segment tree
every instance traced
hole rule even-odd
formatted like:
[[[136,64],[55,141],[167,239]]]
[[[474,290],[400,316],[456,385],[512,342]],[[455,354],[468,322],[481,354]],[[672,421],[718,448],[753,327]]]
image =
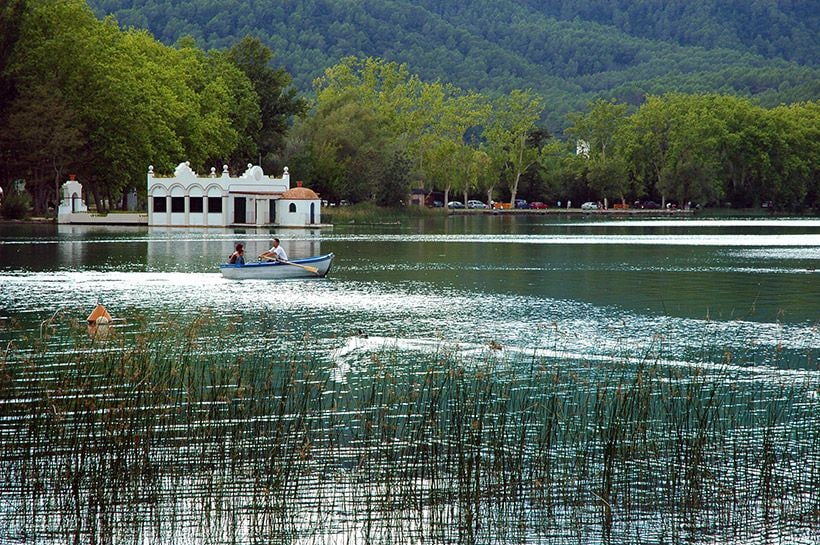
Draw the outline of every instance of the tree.
[[[132,187],[144,190],[146,168],[152,163],[160,173],[185,158],[199,166],[211,157],[227,157],[239,144],[239,135],[232,123],[254,117],[255,100],[243,73],[217,55],[207,56],[187,40],[181,40],[179,50],[161,45],[144,31],[121,31],[113,20],[98,21],[83,0],[68,0],[56,3],[43,0],[29,0],[6,71],[18,89],[27,89],[29,99],[25,110],[34,116],[36,107],[43,113],[46,107],[63,112],[57,123],[71,124],[71,139],[63,129],[60,139],[52,137],[46,147],[52,157],[71,157],[70,163],[100,210],[106,209]],[[34,104],[29,98],[38,86],[55,96],[44,98],[42,106]]]
[[[493,168],[492,158],[484,151],[480,149],[474,149],[468,158],[467,167],[467,174],[470,181],[470,185],[475,191],[485,193],[487,205],[491,204],[493,200],[493,191],[498,178],[498,173]]]
[[[645,194],[651,194],[665,187],[664,177],[668,171],[668,153],[671,143],[671,127],[672,121],[666,110],[664,101],[660,97],[650,96],[637,112],[630,116],[624,128],[623,135],[623,153],[631,168],[631,173],[635,180],[639,182],[638,195]]]
[[[818,210],[818,192],[820,185],[820,102],[814,101],[775,108],[764,113],[774,131],[773,145],[768,151],[771,165],[770,174],[764,181],[764,193],[780,208],[798,209],[807,206]]]
[[[624,202],[629,187],[626,162],[617,149],[619,132],[625,120],[626,106],[617,104],[614,100],[610,101],[600,99],[589,104],[589,112],[585,114],[575,113],[567,115],[572,124],[565,132],[578,142],[582,142],[584,151],[581,155],[588,161],[577,163],[583,167],[589,187],[598,196],[604,198],[608,195],[616,195]]]
[[[458,185],[463,175],[453,159],[459,155],[462,150],[463,145],[453,139],[444,137],[440,135],[428,135],[425,140],[425,154],[427,158],[427,167],[426,172],[429,178],[435,181],[435,186],[444,192],[445,209],[448,205],[450,192],[455,186],[458,190]]]
[[[507,180],[510,190],[510,204],[514,206],[521,174],[538,161],[540,149],[528,146],[528,136],[535,127],[535,123],[540,117],[543,111],[542,99],[529,90],[514,90],[500,98],[495,102],[491,120],[484,134],[491,152],[507,174]]]
[[[466,93],[452,86],[439,83],[425,84],[409,74],[406,67],[374,59],[357,59],[351,57],[328,69],[316,82],[317,100],[312,114],[310,134],[322,141],[338,143],[337,152],[341,161],[348,157],[348,187],[370,179],[374,195],[381,193],[376,186],[387,183],[384,177],[392,162],[390,150],[400,148],[413,167],[406,179],[424,179],[438,187],[463,188],[467,178],[464,172],[457,177],[458,169],[432,164],[443,153],[461,153],[467,133],[486,117],[487,107],[484,100],[477,93]],[[380,171],[383,179],[377,180]]]
[[[77,113],[63,99],[60,92],[46,82],[21,88],[21,92],[13,101],[5,131],[0,137],[0,145],[13,149],[13,168],[30,174],[27,189],[34,195],[33,212],[37,215],[42,215],[46,212],[49,199],[53,201],[55,208],[59,203],[59,184],[65,180],[66,171],[71,168],[85,143],[79,130]],[[48,119],[50,123],[32,123],[31,119]]]
[[[318,187],[326,196],[347,199],[356,202],[371,199],[378,192],[377,187],[381,182],[391,160],[392,149],[384,127],[385,123],[371,106],[359,100],[355,88],[344,92],[324,95],[315,107],[310,117],[299,131],[308,140],[311,151],[308,155],[313,162],[311,169]]]
[[[2,118],[3,106],[10,104],[14,91],[13,80],[5,74],[10,58],[19,38],[19,22],[23,18],[27,5],[26,0],[0,0],[0,118]]]
[[[394,149],[390,155],[381,183],[376,187],[376,200],[379,205],[390,207],[395,207],[406,201],[410,188],[410,174],[412,170],[412,160],[407,152],[401,149]]]
[[[437,98],[426,103],[429,122],[425,125],[422,143],[422,152],[426,158],[426,171],[429,180],[437,186],[444,189],[446,208],[451,189],[465,193],[470,189],[471,181],[474,177],[470,174],[470,165],[473,159],[474,149],[467,140],[469,131],[484,122],[487,117],[489,109],[482,97],[475,93],[465,93],[451,86],[444,86],[433,84],[427,96]],[[434,164],[441,161],[447,164],[442,165]]]
[[[268,166],[283,167],[283,159],[282,154],[285,144],[285,138],[290,127],[291,118],[305,114],[307,107],[307,101],[299,96],[292,84],[292,76],[283,68],[274,68],[272,64],[273,52],[256,37],[246,36],[227,51],[227,58],[238,67],[250,81],[258,98],[260,126],[253,132],[249,134],[255,147],[264,158],[265,163],[275,163]]]

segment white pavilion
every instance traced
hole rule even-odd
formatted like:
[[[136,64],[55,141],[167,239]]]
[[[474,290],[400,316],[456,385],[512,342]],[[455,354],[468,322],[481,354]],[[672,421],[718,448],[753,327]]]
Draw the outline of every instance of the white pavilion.
[[[240,177],[231,177],[226,164],[218,177],[213,167],[209,176],[198,176],[187,161],[177,166],[172,177],[163,177],[155,174],[153,166],[149,166],[147,177],[148,215],[148,226],[212,226],[216,227],[237,226],[262,226],[295,227],[317,226],[321,225],[321,200],[313,190],[303,187],[300,181],[295,188],[290,188],[290,175],[286,166],[281,178],[265,175],[261,167],[249,164],[247,169]]]

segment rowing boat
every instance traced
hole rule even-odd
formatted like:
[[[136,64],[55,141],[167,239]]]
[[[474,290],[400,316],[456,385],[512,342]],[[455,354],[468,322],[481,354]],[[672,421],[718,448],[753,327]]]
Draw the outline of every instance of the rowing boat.
[[[220,264],[220,271],[225,278],[236,279],[265,279],[314,278],[327,276],[335,255],[331,253],[325,255],[287,261],[253,262],[242,264]]]

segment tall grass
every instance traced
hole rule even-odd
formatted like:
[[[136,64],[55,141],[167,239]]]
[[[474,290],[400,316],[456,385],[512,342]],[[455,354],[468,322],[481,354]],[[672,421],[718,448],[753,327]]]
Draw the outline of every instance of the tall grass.
[[[369,225],[392,224],[400,223],[405,220],[429,217],[446,217],[442,209],[435,209],[414,205],[397,208],[382,207],[371,203],[366,202],[348,206],[326,207],[322,211],[323,222],[334,224],[346,224]]]
[[[534,359],[526,366],[500,358],[465,358],[450,350],[411,358],[390,349],[375,355],[368,369],[347,373],[345,381],[332,380],[334,365],[308,346],[281,351],[231,349],[232,327],[206,317],[187,324],[142,324],[89,337],[83,324],[71,324],[70,335],[57,335],[59,316],[43,326],[38,337],[9,344],[0,355],[0,542],[73,543],[235,543],[417,543],[760,542],[811,542],[820,527],[820,406],[817,377],[779,383],[751,380],[718,367],[671,367],[649,358],[636,364],[625,361],[595,368],[589,363]]]

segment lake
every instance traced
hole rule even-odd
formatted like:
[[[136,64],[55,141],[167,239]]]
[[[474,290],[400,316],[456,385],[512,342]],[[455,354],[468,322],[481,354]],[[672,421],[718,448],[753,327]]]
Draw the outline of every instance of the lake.
[[[820,220],[801,218],[605,218],[589,216],[466,215],[403,221],[394,225],[340,225],[320,230],[200,229],[0,224],[0,344],[5,347],[0,454],[9,470],[0,509],[0,543],[82,542],[501,543],[813,542],[820,526],[820,369],[817,362],[820,289]],[[225,280],[217,270],[239,241],[251,257],[269,248],[271,236],[278,236],[291,259],[334,251],[337,257],[328,278],[274,282]],[[106,336],[87,330],[83,320],[100,301],[115,319]]]

